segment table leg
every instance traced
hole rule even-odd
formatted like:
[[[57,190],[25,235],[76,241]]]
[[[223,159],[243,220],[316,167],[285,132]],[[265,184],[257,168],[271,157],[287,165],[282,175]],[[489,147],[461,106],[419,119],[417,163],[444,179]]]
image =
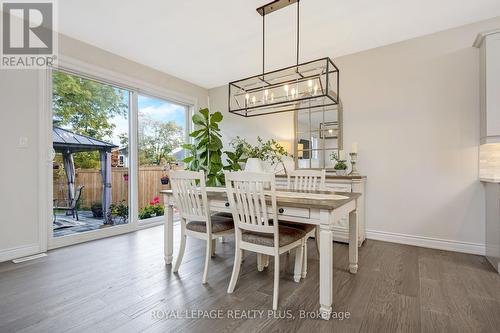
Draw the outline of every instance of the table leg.
[[[356,274],[358,269],[358,226],[357,211],[353,210],[349,215],[349,271],[354,274]]]
[[[327,210],[321,210],[320,213],[320,284],[320,312],[323,319],[329,320],[332,312],[333,294],[333,236],[332,227],[330,223],[331,219],[331,213]]]
[[[169,266],[172,262],[173,256],[173,207],[170,205],[168,196],[166,194],[164,197],[164,210],[165,208],[164,215],[164,256],[165,264]]]

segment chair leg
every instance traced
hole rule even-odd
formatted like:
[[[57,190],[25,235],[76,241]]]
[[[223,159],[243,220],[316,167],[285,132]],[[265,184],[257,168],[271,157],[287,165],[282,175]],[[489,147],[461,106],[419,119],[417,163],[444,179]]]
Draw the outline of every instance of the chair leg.
[[[273,300],[273,310],[277,310],[278,306],[279,285],[280,271],[280,264],[279,255],[277,252],[274,257],[274,279]]]
[[[303,279],[306,278],[307,273],[307,269],[308,251],[308,238],[307,238],[304,243],[303,257],[302,264],[302,272],[301,276]]]
[[[316,227],[315,232],[315,236],[316,250],[319,258],[320,252],[320,231],[319,227]]]
[[[209,239],[207,240],[207,244],[205,264],[203,276],[202,283],[205,284],[207,283],[208,269],[209,264],[212,253],[212,241],[213,240]]]
[[[215,257],[216,253],[216,245],[217,239],[212,239],[212,245],[211,243],[212,249],[211,256],[214,257]]]
[[[263,256],[264,260],[263,261],[265,262],[263,263],[266,268],[269,266],[269,255],[265,255]]]
[[[235,255],[232,274],[230,282],[228,288],[227,292],[229,293],[233,293],[239,274],[242,261],[243,250],[238,249],[238,244],[236,244]]]
[[[302,265],[303,259],[304,239],[303,239],[301,245],[296,248],[295,258],[294,275],[294,280],[297,284],[300,280],[302,275],[302,270],[303,266]]]
[[[257,268],[259,272],[262,272],[264,269],[264,259],[263,257],[264,255],[260,253],[257,253]]]
[[[186,242],[185,227],[183,223],[181,221],[181,241],[179,249],[178,256],[177,256],[173,272],[175,273],[178,272],[180,264],[181,264],[185,250]]]

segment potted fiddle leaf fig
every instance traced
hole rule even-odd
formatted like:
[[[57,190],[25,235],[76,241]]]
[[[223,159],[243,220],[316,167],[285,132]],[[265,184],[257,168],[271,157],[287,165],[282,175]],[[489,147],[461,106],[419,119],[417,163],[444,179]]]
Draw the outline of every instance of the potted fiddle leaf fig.
[[[223,145],[221,139],[219,124],[222,120],[223,116],[220,112],[210,113],[209,108],[204,108],[192,116],[192,120],[195,125],[195,131],[189,134],[193,138],[194,144],[186,144],[181,146],[189,152],[189,156],[183,160],[188,170],[195,171],[203,170],[206,174],[206,186],[221,186],[225,184],[225,179],[223,171],[222,154],[222,149]]]

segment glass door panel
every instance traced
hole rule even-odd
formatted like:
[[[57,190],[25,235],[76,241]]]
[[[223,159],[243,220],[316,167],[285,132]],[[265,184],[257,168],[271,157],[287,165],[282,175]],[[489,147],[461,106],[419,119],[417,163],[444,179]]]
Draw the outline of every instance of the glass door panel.
[[[138,216],[140,224],[154,221],[164,213],[164,208],[159,194],[159,190],[171,188],[168,175],[170,169],[182,168],[182,161],[185,156],[185,151],[181,146],[186,142],[187,128],[188,107],[165,100],[145,95],[138,95]]]
[[[130,91],[64,72],[53,70],[53,124],[52,133],[55,156],[53,163],[53,237],[68,236],[84,232],[97,230],[106,227],[127,224],[129,220],[128,149],[129,131]]]

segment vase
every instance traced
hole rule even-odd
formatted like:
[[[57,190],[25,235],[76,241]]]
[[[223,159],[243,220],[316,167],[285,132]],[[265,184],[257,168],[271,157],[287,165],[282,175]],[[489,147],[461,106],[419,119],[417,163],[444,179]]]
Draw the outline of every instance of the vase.
[[[245,167],[245,171],[253,172],[262,173],[264,172],[261,160],[257,158],[248,158]]]
[[[337,176],[346,176],[347,172],[347,170],[335,170]]]

